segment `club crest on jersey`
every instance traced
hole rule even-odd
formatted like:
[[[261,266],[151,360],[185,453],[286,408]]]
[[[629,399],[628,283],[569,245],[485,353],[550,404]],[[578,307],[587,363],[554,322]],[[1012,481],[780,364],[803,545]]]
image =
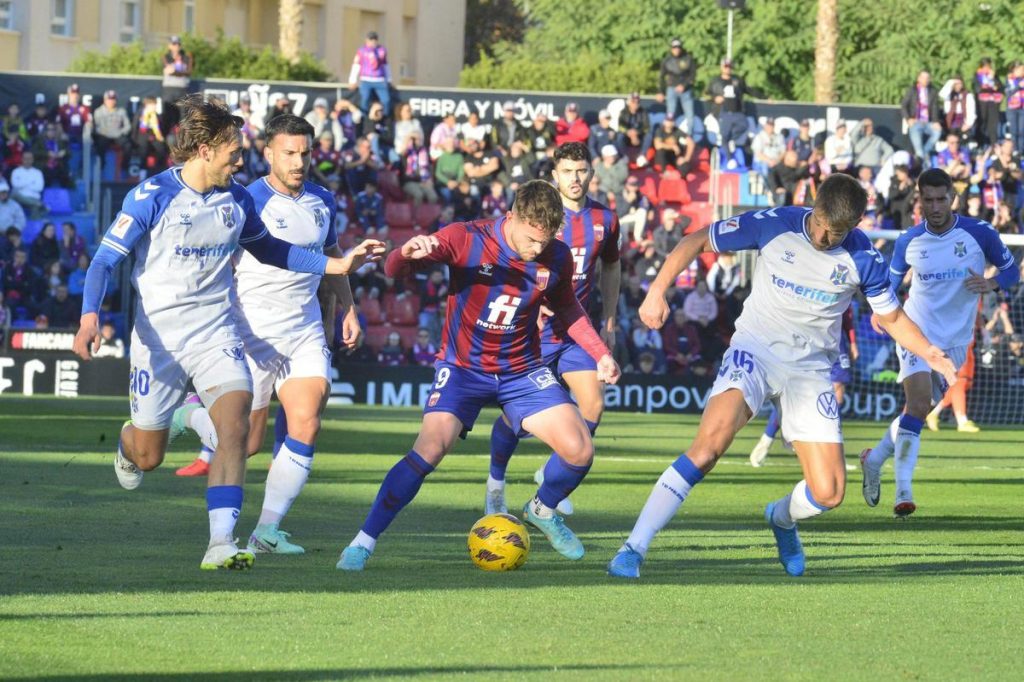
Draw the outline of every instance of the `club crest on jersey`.
[[[594,237],[595,241],[602,241],[605,233],[605,227],[601,224],[595,224],[593,228]]]
[[[493,274],[493,270],[494,264],[492,263],[482,263],[478,273],[485,276],[490,276]]]
[[[536,283],[537,289],[542,291],[545,290],[548,284],[550,276],[550,271],[545,268],[538,268],[536,275]]]
[[[959,257],[963,257],[967,255],[966,243],[962,241],[954,243],[954,254]]]
[[[849,267],[838,263],[830,276],[830,281],[836,285],[843,285],[847,283],[849,274]]]
[[[734,382],[738,382],[742,380],[744,374],[742,369],[733,369],[729,377],[729,381]]]
[[[822,416],[828,419],[838,419],[839,415],[839,407],[837,399],[834,392],[830,391],[825,391],[818,396],[817,403],[817,409]]]
[[[222,206],[220,209],[220,214],[222,221],[227,228],[230,229],[234,228],[236,224],[234,210],[233,206]]]
[[[318,207],[312,209],[315,222],[316,222],[317,227],[322,229],[324,220],[324,215],[322,209]]]

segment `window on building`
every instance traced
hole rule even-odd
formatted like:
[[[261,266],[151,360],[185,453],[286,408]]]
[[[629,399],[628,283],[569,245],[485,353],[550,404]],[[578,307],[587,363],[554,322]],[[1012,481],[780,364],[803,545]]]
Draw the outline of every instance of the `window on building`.
[[[121,4],[121,17],[120,40],[123,43],[130,43],[138,39],[141,35],[141,2],[138,0],[123,0]]]
[[[194,32],[195,14],[195,0],[185,0],[184,5],[183,28],[183,33],[190,33]]]
[[[8,0],[0,1],[0,29],[7,30],[13,30],[14,23],[13,20],[13,13],[12,2]]]
[[[70,36],[74,35],[74,0],[51,0],[51,34],[62,36]]]

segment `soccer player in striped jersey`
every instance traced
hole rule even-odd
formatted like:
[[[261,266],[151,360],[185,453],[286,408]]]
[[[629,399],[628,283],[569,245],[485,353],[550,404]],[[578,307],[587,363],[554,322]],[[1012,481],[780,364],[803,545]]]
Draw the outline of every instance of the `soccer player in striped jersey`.
[[[337,569],[362,571],[380,536],[401,509],[414,498],[427,475],[437,466],[459,436],[471,429],[484,404],[498,403],[515,433],[530,432],[555,451],[545,468],[545,481],[523,510],[524,519],[542,531],[558,552],[570,559],[581,559],[585,548],[556,512],[557,504],[572,493],[588,472],[593,458],[592,438],[580,413],[543,359],[537,321],[542,303],[547,304],[572,338],[596,361],[598,378],[611,383],[617,382],[620,370],[587,318],[573,291],[573,260],[569,245],[553,238],[564,222],[559,192],[543,180],[533,180],[520,186],[511,210],[502,218],[449,225],[432,236],[417,235],[388,257],[385,270],[389,277],[401,277],[416,269],[426,269],[439,262],[450,265],[451,286],[433,386],[426,403],[421,429],[412,449],[387,474],[361,530],[341,554]]]
[[[1013,257],[992,226],[986,222],[953,213],[953,204],[956,197],[951,177],[941,168],[925,170],[918,178],[918,189],[925,221],[903,233],[895,242],[890,271],[891,284],[894,290],[899,288],[908,271],[912,269],[912,281],[905,307],[911,319],[948,354],[958,368],[963,366],[974,332],[976,313],[980,295],[1000,288],[1008,289],[1020,281],[1020,273]],[[917,511],[912,492],[912,480],[920,447],[920,432],[933,403],[940,401],[945,389],[924,358],[898,344],[899,380],[903,385],[906,401],[905,411],[888,427],[877,446],[862,451],[863,495],[868,506],[875,507],[880,499],[880,470],[885,461],[894,455],[895,491],[894,516],[907,517]],[[991,279],[983,276],[987,264],[994,266],[997,272]]]
[[[573,288],[582,308],[587,311],[600,263],[599,285],[602,301],[600,334],[607,347],[613,348],[616,311],[621,278],[619,255],[620,227],[616,213],[586,195],[593,172],[589,151],[584,143],[570,142],[556,148],[553,157],[553,181],[563,204],[564,223],[556,236],[570,247],[573,260]],[[542,330],[542,359],[569,388],[592,436],[596,429],[604,409],[603,386],[598,380],[595,361],[576,343],[566,335],[564,325],[545,308],[541,308],[545,321]],[[500,415],[492,427],[490,472],[485,497],[485,514],[508,511],[505,499],[505,474],[509,460],[520,439],[510,427],[506,415]],[[560,503],[558,510],[564,514],[572,514],[572,504],[567,498]],[[539,484],[543,479],[543,468],[536,475]]]
[[[209,413],[220,440],[208,478],[207,501],[211,537],[200,568],[250,568],[254,554],[237,548],[232,534],[241,507],[252,383],[229,298],[231,286],[231,257],[239,245],[260,261],[295,272],[345,274],[359,267],[369,254],[356,252],[342,259],[328,257],[276,239],[267,230],[245,189],[231,179],[241,165],[241,119],[197,95],[179,104],[183,114],[173,153],[181,164],[144,181],[128,194],[120,211],[104,237],[87,272],[80,325],[73,350],[85,360],[99,347],[98,313],[112,269],[129,254],[135,254],[132,283],[138,297],[131,345],[130,402],[132,419],[122,428],[113,465],[121,486],[130,490],[140,486],[144,471],[155,469],[164,459],[172,416],[191,379]]]

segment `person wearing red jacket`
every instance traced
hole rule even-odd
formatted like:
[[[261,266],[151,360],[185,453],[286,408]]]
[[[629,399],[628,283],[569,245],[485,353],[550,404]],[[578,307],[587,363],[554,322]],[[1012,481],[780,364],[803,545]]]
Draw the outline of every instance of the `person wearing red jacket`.
[[[586,122],[579,114],[578,106],[575,102],[571,102],[566,105],[563,118],[559,119],[556,123],[556,145],[560,146],[568,142],[578,142],[586,144],[589,138],[590,130]]]

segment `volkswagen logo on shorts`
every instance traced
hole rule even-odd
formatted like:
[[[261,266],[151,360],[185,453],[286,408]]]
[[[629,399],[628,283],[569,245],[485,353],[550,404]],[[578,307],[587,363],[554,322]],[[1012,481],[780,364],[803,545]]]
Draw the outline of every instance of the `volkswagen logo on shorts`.
[[[817,409],[822,416],[831,419],[838,419],[839,415],[839,406],[834,392],[830,391],[825,391],[820,394],[817,399]]]

